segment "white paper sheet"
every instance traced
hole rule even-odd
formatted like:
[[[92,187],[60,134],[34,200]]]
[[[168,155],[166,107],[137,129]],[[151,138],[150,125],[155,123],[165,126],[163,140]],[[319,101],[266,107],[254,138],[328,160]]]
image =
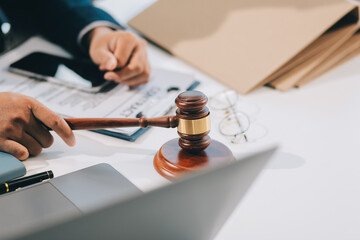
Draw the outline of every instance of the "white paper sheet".
[[[41,81],[18,75],[7,71],[7,66],[17,58],[20,57],[21,47],[2,57],[0,63],[3,70],[0,73],[0,92],[16,92],[33,97],[55,112],[64,117],[79,118],[103,117],[116,118],[134,118],[141,112],[143,116],[150,117],[160,116],[168,111],[171,106],[174,106],[174,101],[178,94],[184,91],[194,83],[194,79],[192,75],[159,69],[153,69],[151,75],[150,83],[131,90],[127,86],[120,84],[111,90],[104,93],[100,92],[94,93],[83,92],[53,83]],[[132,128],[112,129],[110,130],[130,135],[140,128]],[[7,58],[8,62],[4,65],[4,58]],[[177,88],[177,90],[167,91],[171,88]],[[23,56],[30,52],[27,51]],[[16,58],[8,56],[17,56]]]

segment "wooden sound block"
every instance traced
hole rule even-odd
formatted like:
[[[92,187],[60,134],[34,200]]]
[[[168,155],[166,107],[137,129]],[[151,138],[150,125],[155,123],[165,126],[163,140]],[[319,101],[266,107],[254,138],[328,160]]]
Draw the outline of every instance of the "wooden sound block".
[[[195,153],[191,153],[180,148],[178,141],[180,139],[173,139],[164,144],[157,153],[154,158],[154,166],[158,173],[167,179],[172,180],[186,173],[209,167],[213,167],[224,163],[234,161],[235,159],[230,149],[223,144],[215,140],[211,140],[210,144],[205,150]]]

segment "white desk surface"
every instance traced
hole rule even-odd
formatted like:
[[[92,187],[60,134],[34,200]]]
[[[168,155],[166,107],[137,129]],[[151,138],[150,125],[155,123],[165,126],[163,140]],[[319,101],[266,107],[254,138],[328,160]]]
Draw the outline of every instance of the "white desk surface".
[[[249,152],[269,142],[279,141],[282,145],[272,163],[268,166],[219,233],[216,239],[275,239],[279,240],[328,239],[360,239],[360,140],[360,56],[359,56],[300,89],[294,89],[287,92],[281,92],[263,87],[246,96],[240,96],[244,101],[261,109],[254,117],[256,123],[264,125],[268,131],[267,136],[253,143],[241,144],[232,144],[218,133],[216,124],[221,117],[219,113],[212,112],[213,120],[212,137],[227,144],[235,152]],[[163,143],[177,136],[175,130],[152,128],[134,143],[85,131],[76,133],[77,145],[70,149],[56,137],[54,145],[39,156],[25,161],[29,174],[52,169],[57,176],[101,162],[109,163],[145,191],[167,182],[157,174],[152,165],[153,156]],[[197,88],[211,97],[224,86],[180,60],[149,44],[148,51],[152,67],[160,67],[193,73],[203,83]],[[122,23],[125,23],[141,10],[153,2],[152,0],[105,0],[96,3],[111,13]]]

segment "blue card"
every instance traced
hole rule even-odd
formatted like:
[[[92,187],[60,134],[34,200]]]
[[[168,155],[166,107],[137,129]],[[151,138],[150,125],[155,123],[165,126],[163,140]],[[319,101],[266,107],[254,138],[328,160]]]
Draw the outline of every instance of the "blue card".
[[[1,152],[0,153],[0,183],[2,183],[22,176],[26,174],[26,169],[23,163],[19,160],[13,156],[7,153]]]

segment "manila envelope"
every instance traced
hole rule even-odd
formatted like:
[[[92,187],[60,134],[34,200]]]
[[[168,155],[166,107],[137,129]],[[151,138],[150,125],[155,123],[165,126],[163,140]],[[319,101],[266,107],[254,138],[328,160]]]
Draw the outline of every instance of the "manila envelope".
[[[339,48],[334,52],[332,54],[329,58],[320,65],[313,71],[294,85],[297,87],[300,87],[304,85],[314,79],[318,77],[324,73],[340,65],[356,56],[360,53],[360,32],[357,32],[349,39]]]
[[[259,86],[266,84],[269,76],[283,67],[292,59],[323,34],[340,19],[357,7],[355,5],[344,0],[193,0],[159,0],[130,21],[129,25],[140,32],[148,39],[161,46],[176,56],[192,64],[201,70],[241,93],[247,93]]]
[[[266,80],[270,85],[274,84],[276,80],[286,73],[288,74],[282,80],[286,80],[290,73],[295,70],[301,68],[303,64],[307,61],[311,61],[320,57],[314,57],[320,54],[324,54],[330,48],[338,42],[342,43],[346,40],[351,37],[351,34],[358,28],[353,26],[355,26],[358,20],[355,14],[354,18],[350,19],[345,17],[327,31],[306,48],[299,54],[292,59],[285,65],[277,71],[270,75]],[[292,82],[296,82],[293,79]],[[312,70],[310,67],[309,71]],[[274,81],[272,84],[271,81]]]
[[[296,83],[304,79],[307,79],[309,74],[311,76],[312,71],[316,71],[317,68],[324,62],[328,61],[329,57],[349,39],[353,36],[355,32],[359,29],[359,25],[357,23],[353,23],[339,30],[338,31],[340,38],[330,46],[326,49],[320,52],[316,55],[303,63],[298,65],[289,71],[269,83],[269,85],[279,90],[284,91],[294,87]]]

